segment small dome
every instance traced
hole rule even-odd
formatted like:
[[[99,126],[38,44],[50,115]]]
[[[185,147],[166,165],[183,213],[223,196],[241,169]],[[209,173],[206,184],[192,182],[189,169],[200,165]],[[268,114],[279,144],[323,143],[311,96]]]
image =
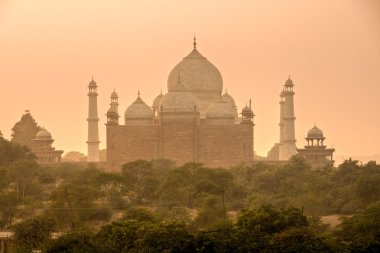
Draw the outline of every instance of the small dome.
[[[152,118],[153,116],[153,112],[151,108],[140,98],[140,94],[138,94],[138,97],[134,103],[127,108],[124,115],[125,117],[125,119],[134,119],[147,118]]]
[[[164,95],[160,101],[159,107],[162,107],[163,112],[194,112],[194,106],[195,108],[198,112],[198,99],[190,92],[185,90],[181,82],[182,77],[178,75],[176,85],[165,95]]]
[[[160,102],[163,97],[162,90],[161,92],[154,100],[152,106],[153,109],[158,109],[159,107]]]
[[[290,76],[285,83],[285,86],[294,86],[293,82],[290,78]]]
[[[227,90],[224,95],[222,97],[223,100],[227,102],[228,102],[235,110],[236,106],[235,102],[232,96],[227,93]]]
[[[118,97],[118,95],[115,90],[111,93],[111,98],[113,98],[117,99]]]
[[[307,138],[324,138],[322,130],[321,130],[315,125],[313,128],[308,131]]]
[[[43,128],[43,129],[37,132],[35,139],[38,140],[52,140],[52,136],[51,135],[47,130]]]
[[[253,110],[249,107],[246,105],[242,110],[242,114],[253,114]]]
[[[168,91],[172,91],[176,87],[177,79],[178,75],[180,75],[186,90],[194,92],[201,92],[203,91],[212,92],[219,95],[221,94],[223,86],[223,82],[222,77],[218,69],[203,56],[194,48],[192,52],[187,56],[173,68],[169,75],[167,84],[168,88]]]
[[[209,107],[206,112],[206,118],[235,118],[235,111],[233,107],[228,102],[221,98],[220,99],[212,103]]]
[[[93,78],[92,79],[89,84],[89,87],[96,87],[97,85]]]
[[[198,110],[198,102],[196,97],[190,92],[177,90],[178,91],[170,91],[165,95],[162,98],[160,102],[159,107],[163,106],[162,107],[163,112],[194,112],[194,107],[196,107],[197,112]]]

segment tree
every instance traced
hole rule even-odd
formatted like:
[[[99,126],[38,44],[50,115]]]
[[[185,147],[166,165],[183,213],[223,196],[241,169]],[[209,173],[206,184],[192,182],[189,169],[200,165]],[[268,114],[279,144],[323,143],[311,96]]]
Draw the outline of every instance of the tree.
[[[336,235],[341,244],[342,247],[347,247],[350,252],[380,252],[380,202],[377,202],[367,207],[364,211],[349,218],[344,219],[342,223],[338,226],[338,230],[336,231]]]
[[[6,228],[12,225],[13,225],[13,217],[15,216],[17,209],[18,202],[17,199],[17,193],[13,191],[9,192],[0,192],[0,210],[1,210],[0,214],[2,214],[0,217],[0,227],[2,227]]]
[[[357,181],[356,184],[355,191],[360,200],[362,200],[366,206],[367,205],[376,201],[380,200],[380,173],[376,174],[378,175],[372,175],[360,176]]]
[[[306,253],[321,252],[333,252],[333,251],[326,242],[317,236],[306,227],[294,227],[276,234],[269,240],[268,247],[264,250],[267,252],[302,252]]]
[[[34,176],[39,166],[35,161],[31,160],[19,160],[17,161],[12,163],[9,167],[9,173],[11,176],[12,180],[16,185],[16,191],[18,195],[19,198],[21,198],[23,205],[24,203],[26,192],[26,187],[31,184]]]
[[[54,231],[55,225],[54,221],[50,219],[43,219],[39,217],[35,217],[37,218],[28,219],[21,222],[17,224],[13,227],[14,235],[14,239],[16,244],[16,248],[17,252],[30,252],[36,249],[40,249],[51,237],[52,232]]]
[[[146,200],[151,200],[156,199],[159,186],[159,181],[157,176],[154,172],[151,162],[146,161],[142,160],[138,160],[136,161],[130,162],[123,165],[122,170],[122,174],[125,184],[130,191],[135,194],[134,200],[138,203],[141,203]]]
[[[194,252],[193,245],[193,236],[186,230],[183,224],[170,223],[172,224],[160,224],[156,223],[154,224],[150,224],[146,226],[139,229],[137,235],[138,239],[136,242],[136,252]]]
[[[29,145],[31,142],[35,137],[38,131],[42,128],[38,126],[35,120],[31,115],[29,110],[26,110],[24,114],[22,116],[19,122],[16,123],[12,129],[12,136],[11,141],[17,143],[21,145]]]
[[[139,222],[158,222],[160,219],[151,211],[145,208],[132,208],[128,210],[124,213],[123,220],[131,220]]]
[[[242,214],[238,217],[237,228],[246,228],[252,231],[255,231],[266,234],[272,234],[280,232],[291,227],[304,227],[308,226],[308,222],[306,216],[304,216],[300,210],[296,208],[290,207],[287,209],[282,209],[278,211],[274,209],[269,205],[267,206],[261,206],[260,208],[252,210],[244,210]]]
[[[63,162],[85,162],[86,160],[86,156],[84,154],[77,151],[70,151],[65,154],[62,159]]]
[[[70,225],[72,230],[83,226],[87,222],[93,220],[107,220],[111,214],[104,208],[98,208],[93,201],[99,196],[99,190],[86,183],[82,184],[77,184],[69,181],[61,184],[55,192],[53,192],[52,197],[53,202],[51,210],[47,213],[56,219],[57,222],[64,227]]]
[[[4,139],[5,138],[0,138],[0,167],[8,165],[15,161],[23,159],[31,160],[35,159],[35,156],[27,147],[16,144]]]
[[[91,253],[102,252],[97,248],[99,248],[96,244],[94,236],[95,236],[93,232],[89,230],[84,229],[80,230],[74,230],[67,233],[54,240],[51,240],[47,246],[45,247],[43,252],[50,253]]]

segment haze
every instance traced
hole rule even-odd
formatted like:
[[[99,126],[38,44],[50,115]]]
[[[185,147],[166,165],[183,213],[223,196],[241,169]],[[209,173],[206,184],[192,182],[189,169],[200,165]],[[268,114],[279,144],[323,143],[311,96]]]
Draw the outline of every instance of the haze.
[[[6,138],[10,138],[11,129],[27,108],[39,124],[46,127],[53,135],[55,147],[66,151],[77,150],[86,153],[87,121],[87,85],[93,75],[98,84],[101,147],[105,148],[105,114],[109,106],[109,97],[114,88],[118,91],[121,114],[136,98],[138,89],[144,101],[150,104],[161,89],[165,92],[168,74],[175,65],[192,50],[192,38],[196,33],[199,51],[218,67],[223,77],[224,87],[235,99],[240,110],[251,97],[255,116],[255,149],[258,154],[265,155],[278,139],[279,107],[279,94],[289,74],[295,83],[295,105],[297,146],[304,146],[306,133],[315,123],[325,132],[326,144],[335,146],[337,155],[371,155],[379,152],[380,132],[380,2],[376,0],[357,1],[353,0],[305,0],[189,1],[162,0],[158,1],[105,1],[85,0],[79,1],[15,0],[0,2],[0,129]]]

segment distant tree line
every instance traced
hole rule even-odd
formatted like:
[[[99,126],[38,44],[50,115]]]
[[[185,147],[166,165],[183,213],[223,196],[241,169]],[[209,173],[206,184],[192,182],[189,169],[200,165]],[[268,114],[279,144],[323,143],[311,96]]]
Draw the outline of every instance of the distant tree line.
[[[51,238],[55,227],[54,221],[45,218],[37,217],[26,220],[14,226],[16,246],[14,248],[16,252],[30,252],[34,249],[39,249],[45,252],[90,252],[94,253],[143,252],[216,252],[221,253],[244,252],[378,252],[380,248],[380,223],[378,217],[380,213],[380,201],[370,206],[362,212],[346,220],[335,230],[323,233],[310,224],[306,216],[302,214],[301,210],[293,207],[277,210],[270,206],[261,206],[255,209],[242,210],[234,224],[225,224],[212,230],[201,230],[193,231],[188,228],[185,223],[177,222],[168,222],[156,213],[144,208],[132,208],[127,210],[121,218],[109,224],[104,225],[97,229],[84,227],[68,231],[56,238]]]
[[[0,230],[15,230],[15,243],[13,248],[18,252],[26,252],[38,248],[51,252],[154,252],[158,251],[177,252],[368,252],[379,252],[380,230],[380,165],[375,162],[362,164],[354,160],[347,160],[337,167],[326,167],[312,170],[303,158],[295,156],[285,165],[258,164],[251,166],[242,164],[231,168],[208,168],[198,163],[188,163],[179,167],[169,160],[135,161],[123,165],[119,173],[105,171],[92,165],[61,164],[51,167],[37,165],[34,155],[24,146],[13,141],[9,141],[0,136]],[[336,229],[320,222],[322,216],[331,214],[349,215]],[[52,232],[64,233],[57,239],[51,239]]]

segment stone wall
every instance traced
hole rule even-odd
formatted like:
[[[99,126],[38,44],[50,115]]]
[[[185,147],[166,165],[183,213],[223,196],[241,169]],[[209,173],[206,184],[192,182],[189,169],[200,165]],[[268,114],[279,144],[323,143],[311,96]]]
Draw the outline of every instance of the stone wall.
[[[227,167],[239,164],[243,162],[250,165],[253,161],[253,126],[249,124],[236,124],[234,125],[199,125],[198,132],[198,162],[199,162],[211,167]]]
[[[157,159],[169,159],[175,161],[178,166],[182,165],[187,162],[198,162],[210,167],[227,167],[239,164],[243,162],[250,165],[253,161],[253,125],[249,124],[219,125],[199,124],[198,120],[190,119],[172,120],[165,120],[162,125],[142,126],[107,126],[107,160],[111,168],[119,167],[124,163],[140,159],[146,160]]]

